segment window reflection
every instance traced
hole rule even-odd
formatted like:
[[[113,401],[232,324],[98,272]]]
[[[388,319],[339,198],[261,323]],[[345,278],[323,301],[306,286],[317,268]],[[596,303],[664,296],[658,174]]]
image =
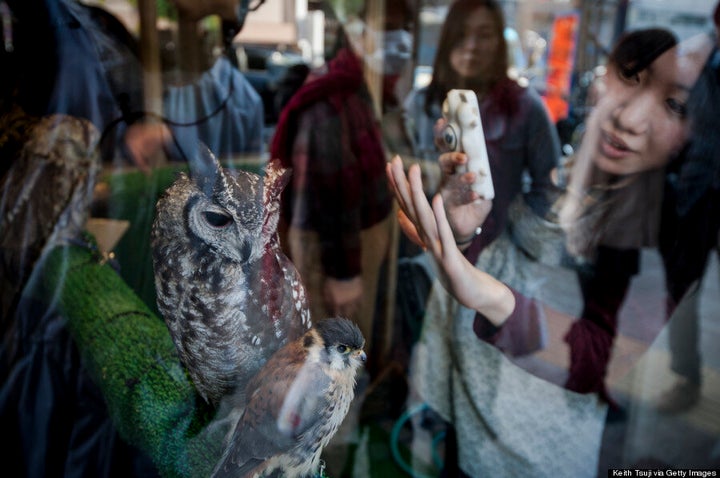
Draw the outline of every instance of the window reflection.
[[[296,275],[254,276],[264,314],[276,304],[295,304],[301,289],[314,323],[327,316],[344,316],[358,323],[368,360],[359,370],[351,407],[312,469],[333,476],[479,476],[575,469],[582,476],[604,476],[608,469],[718,469],[717,365],[718,266],[717,49],[717,2],[474,0],[270,0],[156,1],[1,0],[2,46],[0,266],[2,270],[1,427],[11,437],[9,473],[14,476],[54,476],[67,471],[95,476],[211,476],[245,404],[241,395],[205,402],[178,353],[156,301],[158,286],[152,260],[151,234],[159,200],[183,174],[191,175],[204,147],[225,168],[241,204],[261,204],[264,271],[273,257],[297,273],[302,287],[280,287]],[[448,191],[435,130],[449,88],[475,91],[496,195],[486,220],[463,229],[449,216],[453,237],[469,265],[510,287],[523,327],[512,328],[463,306],[429,243],[417,244],[397,220],[398,205],[384,167],[398,154],[403,175],[418,168],[424,200]],[[203,215],[216,233],[227,230],[226,204]],[[198,304],[194,289],[212,287],[211,279],[178,289],[178,302]],[[189,270],[201,278],[216,248],[208,247]],[[201,193],[219,196],[210,170],[202,170]],[[180,254],[169,255],[166,265],[180,268]],[[630,137],[652,137],[645,149]],[[464,200],[444,194],[445,205]],[[255,226],[248,211],[240,224]]]

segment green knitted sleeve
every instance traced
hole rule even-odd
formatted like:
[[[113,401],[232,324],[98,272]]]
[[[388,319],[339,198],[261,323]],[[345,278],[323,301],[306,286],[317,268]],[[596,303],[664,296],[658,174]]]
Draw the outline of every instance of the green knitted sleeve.
[[[223,427],[209,427],[214,413],[198,396],[179,359],[165,323],[152,313],[110,266],[104,263],[88,249],[69,245],[52,250],[44,262],[41,277],[43,294],[47,297],[54,297],[79,348],[93,378],[103,392],[111,418],[124,439],[150,456],[164,477],[196,477],[209,475],[222,452]]]

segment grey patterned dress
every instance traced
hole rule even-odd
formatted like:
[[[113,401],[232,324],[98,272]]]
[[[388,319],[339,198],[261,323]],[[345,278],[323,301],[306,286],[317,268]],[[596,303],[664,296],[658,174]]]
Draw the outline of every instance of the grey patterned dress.
[[[574,477],[595,476],[607,407],[591,394],[585,395],[574,393],[533,375],[516,365],[497,348],[479,339],[473,331],[474,311],[460,306],[436,280],[429,298],[422,335],[413,353],[411,376],[412,385],[417,397],[455,427],[458,441],[459,465],[464,472],[473,477],[492,476]],[[507,277],[500,269],[504,241],[499,240],[483,252],[476,265],[480,268]],[[513,267],[514,271],[522,270],[531,275],[533,268],[529,267]],[[529,284],[525,279],[518,283]]]

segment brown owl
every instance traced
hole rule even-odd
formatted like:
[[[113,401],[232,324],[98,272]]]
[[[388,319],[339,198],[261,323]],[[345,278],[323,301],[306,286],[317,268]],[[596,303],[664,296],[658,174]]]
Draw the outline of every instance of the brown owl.
[[[217,405],[223,397],[234,392],[233,397],[242,401],[241,392],[274,352],[286,343],[303,335],[311,326],[305,293],[296,269],[280,249],[277,227],[280,209],[279,197],[289,178],[289,171],[272,162],[267,165],[264,176],[240,170],[223,169],[210,151],[205,149],[190,161],[190,175],[182,174],[158,202],[151,238],[158,307],[166,322],[180,356],[200,394],[209,402]]]
[[[12,315],[20,294],[37,262],[43,253],[53,247],[79,239],[88,217],[96,176],[100,166],[98,147],[99,135],[95,127],[87,120],[70,116],[57,114],[31,120],[25,123],[28,127],[19,154],[13,156],[1,180],[0,215],[0,301],[2,322],[4,328]]]
[[[213,478],[250,478],[276,476],[295,478],[317,476],[321,453],[344,420],[354,396],[356,373],[366,359],[363,336],[358,327],[348,319],[333,318],[320,321],[302,337],[286,345],[275,354],[249,384],[247,390],[248,403],[236,427],[231,440],[220,462],[214,471]]]

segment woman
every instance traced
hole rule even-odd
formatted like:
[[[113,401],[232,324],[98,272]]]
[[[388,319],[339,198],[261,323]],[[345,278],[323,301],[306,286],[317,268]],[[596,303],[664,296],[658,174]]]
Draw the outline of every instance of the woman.
[[[542,217],[548,212],[555,191],[550,175],[560,156],[559,139],[540,97],[530,88],[523,88],[508,76],[508,49],[504,36],[504,20],[500,5],[493,0],[459,0],[452,4],[443,25],[433,68],[433,79],[427,87],[411,93],[404,103],[406,128],[413,144],[413,156],[434,162],[439,150],[435,145],[435,122],[442,114],[441,107],[446,95],[450,89],[471,89],[477,94],[496,195],[490,216],[483,226],[483,234],[473,239],[470,249],[471,255],[475,257],[505,230],[509,206],[523,189],[523,174],[527,172],[531,180],[526,200],[533,210]]]
[[[700,285],[711,279],[703,279],[713,251],[720,254],[720,215],[714,212],[720,210],[720,138],[717,134],[717,108],[720,103],[720,77],[717,72],[720,65],[720,1],[714,8],[714,32],[699,38],[698,50],[702,58],[707,58],[705,65],[691,93],[688,108],[692,123],[692,140],[681,156],[668,165],[665,183],[659,248],[663,262],[668,297],[666,311],[668,321],[668,342],[671,359],[669,368],[676,376],[671,387],[660,396],[657,403],[658,410],[665,413],[677,413],[691,408],[700,401],[703,382],[703,366],[700,315]]]
[[[508,220],[511,211],[530,211],[530,216],[545,217],[559,193],[551,181],[551,171],[556,167],[561,154],[557,133],[538,94],[530,88],[524,88],[508,76],[508,48],[504,35],[504,20],[501,7],[495,0],[459,0],[451,4],[443,25],[433,68],[433,79],[427,87],[411,93],[404,102],[406,136],[411,139],[413,156],[435,165],[438,152],[435,137],[441,128],[437,121],[442,115],[442,103],[450,89],[471,89],[477,95],[495,193],[492,211],[482,226],[483,234],[477,235],[474,227],[459,237],[470,262],[513,286],[524,294],[533,295],[535,287],[532,270],[534,266],[510,235]],[[433,272],[427,270],[425,256],[410,245],[403,247],[422,268],[411,269],[416,290],[410,291],[424,301],[418,313],[410,307],[407,321],[421,320],[434,306],[426,297],[431,297],[423,286],[432,280]],[[431,182],[425,186],[428,193],[436,192],[438,185]]]
[[[310,72],[303,85],[292,97],[281,112],[270,147],[271,156],[293,170],[292,180],[282,194],[281,233],[284,248],[303,278],[312,318],[341,316],[352,319],[361,329],[371,352],[376,310],[377,289],[390,240],[392,198],[384,172],[387,159],[369,91],[363,79],[363,59],[360,49],[343,27],[338,30],[337,49],[328,62]]]
[[[532,323],[532,301],[472,264],[456,244],[485,221],[492,206],[469,189],[474,173],[456,174],[456,168],[468,161],[463,153],[445,153],[439,158],[447,181],[430,206],[423,192],[419,168],[414,164],[406,177],[398,157],[386,168],[401,207],[400,221],[404,231],[432,254],[438,267],[440,281],[451,297],[436,289],[438,307],[446,309],[427,322],[417,356],[413,379],[422,398],[456,428],[460,473],[476,476],[596,476],[598,453],[607,406],[593,394],[576,394],[522,370],[502,355],[503,347],[492,347],[513,335],[528,333],[527,324]],[[620,43],[610,57],[604,92],[588,123],[588,129],[577,163],[581,170],[600,170],[601,183],[575,171],[571,186],[583,185],[573,199],[588,199],[589,185],[625,187],[664,165],[670,156],[682,148],[688,131],[683,107],[695,74],[692,67],[676,57],[673,37],[656,31]],[[569,226],[571,217],[587,218],[586,201],[569,201],[563,216]],[[586,221],[586,226],[617,225],[613,216],[605,223]],[[595,346],[593,335],[586,335],[588,348]]]
[[[584,304],[580,319],[573,324],[565,339],[570,346],[570,368],[566,388],[582,393],[596,392],[616,409],[616,405],[607,392],[604,381],[617,328],[618,313],[634,276],[639,272],[640,248],[657,246],[665,164],[682,150],[688,136],[686,105],[690,89],[697,76],[697,68],[689,68],[689,58],[677,58],[675,50],[667,51],[676,44],[673,34],[663,30],[651,29],[627,34],[616,47],[608,71],[600,86],[603,92],[588,120],[587,132],[577,156],[561,218],[567,233],[568,250],[578,259],[578,277]]]

